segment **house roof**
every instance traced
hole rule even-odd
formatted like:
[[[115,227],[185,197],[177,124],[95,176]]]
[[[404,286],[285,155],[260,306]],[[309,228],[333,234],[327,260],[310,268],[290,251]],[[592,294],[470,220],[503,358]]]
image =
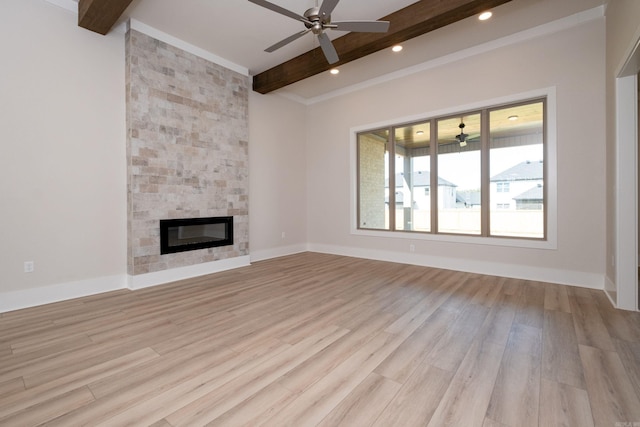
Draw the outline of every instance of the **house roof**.
[[[538,180],[543,180],[543,160],[533,161],[527,160],[516,165],[490,178],[490,182],[505,181],[515,181]]]
[[[533,200],[538,201],[543,201],[543,187],[540,185],[538,185],[512,198],[517,201]]]
[[[465,205],[469,205],[473,206],[475,205],[479,206],[481,203],[481,190],[463,190],[456,192],[456,202],[464,203]]]
[[[430,187],[430,175],[429,171],[414,171],[412,175],[412,183],[414,187]],[[396,188],[402,188],[404,180],[404,173],[398,173],[395,177]],[[458,187],[457,185],[438,176],[438,186]],[[389,187],[388,180],[385,180],[385,188]]]

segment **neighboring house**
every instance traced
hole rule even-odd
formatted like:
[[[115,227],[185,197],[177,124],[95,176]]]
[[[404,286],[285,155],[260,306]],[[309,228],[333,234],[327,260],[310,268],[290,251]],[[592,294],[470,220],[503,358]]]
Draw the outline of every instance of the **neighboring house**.
[[[490,209],[508,209],[512,210],[521,209],[542,209],[543,205],[543,160],[537,161],[524,161],[490,178]]]
[[[491,210],[500,209],[508,210],[525,209],[543,209],[543,161],[524,161],[490,178],[490,196]],[[429,209],[431,204],[430,191],[430,176],[429,171],[414,171],[409,178],[402,173],[396,174],[395,183],[396,187],[395,200],[397,207],[410,207],[414,209]],[[481,195],[480,190],[458,190],[457,185],[438,176],[438,206],[445,209],[458,208],[470,208],[479,207],[481,203]],[[388,179],[385,184],[385,202],[389,204],[388,187]]]
[[[514,197],[516,204],[516,209],[519,210],[523,209],[534,210],[541,210],[543,207],[543,188],[542,184],[537,184],[537,186],[530,189],[519,195]]]
[[[403,173],[396,174],[395,181],[396,190],[395,197],[396,207],[411,207],[414,209],[430,209],[431,202],[430,187],[430,175],[429,171],[415,171],[411,175],[408,180]],[[438,206],[446,208],[455,208],[457,203],[457,196],[456,185],[442,178],[438,177]],[[385,202],[389,204],[388,189],[389,185],[388,180],[385,183]]]
[[[459,208],[479,208],[481,205],[481,191],[478,189],[474,190],[458,190],[456,196],[456,206]]]

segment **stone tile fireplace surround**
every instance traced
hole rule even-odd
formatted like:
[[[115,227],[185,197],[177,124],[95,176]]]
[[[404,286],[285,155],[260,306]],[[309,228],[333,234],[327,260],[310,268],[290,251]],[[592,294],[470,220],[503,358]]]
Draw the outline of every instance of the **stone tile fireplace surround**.
[[[248,102],[249,78],[132,29],[126,36],[128,236],[128,275],[133,276],[249,255],[248,214]],[[159,220],[164,219],[210,217],[233,216],[234,245],[160,255]]]

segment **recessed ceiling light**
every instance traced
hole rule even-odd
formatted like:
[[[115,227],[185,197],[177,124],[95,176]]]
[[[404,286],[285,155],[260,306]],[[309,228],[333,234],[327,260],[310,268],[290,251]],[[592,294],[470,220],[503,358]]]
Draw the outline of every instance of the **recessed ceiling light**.
[[[425,133],[423,132],[425,131],[419,130],[415,133],[418,135],[421,135]]]
[[[340,74],[339,73],[339,69],[335,68],[334,68],[330,70],[330,73],[334,75]]]
[[[515,115],[512,115],[508,117],[508,120],[513,121],[518,120],[519,116]]]
[[[402,51],[403,47],[404,46],[398,45],[396,45],[392,47],[392,51],[394,52],[398,52]]]
[[[492,17],[492,12],[488,11],[481,13],[478,18],[478,19],[482,21],[487,20]]]

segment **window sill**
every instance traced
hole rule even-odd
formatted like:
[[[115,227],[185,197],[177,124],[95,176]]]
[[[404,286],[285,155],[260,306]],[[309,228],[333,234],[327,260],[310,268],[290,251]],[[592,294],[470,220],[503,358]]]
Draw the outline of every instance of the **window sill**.
[[[434,234],[415,232],[387,231],[352,229],[351,235],[374,237],[400,239],[408,239],[416,241],[427,241],[451,243],[511,247],[532,249],[557,250],[557,243],[555,239],[548,238],[547,240],[536,239],[491,237],[473,236],[442,234]]]

